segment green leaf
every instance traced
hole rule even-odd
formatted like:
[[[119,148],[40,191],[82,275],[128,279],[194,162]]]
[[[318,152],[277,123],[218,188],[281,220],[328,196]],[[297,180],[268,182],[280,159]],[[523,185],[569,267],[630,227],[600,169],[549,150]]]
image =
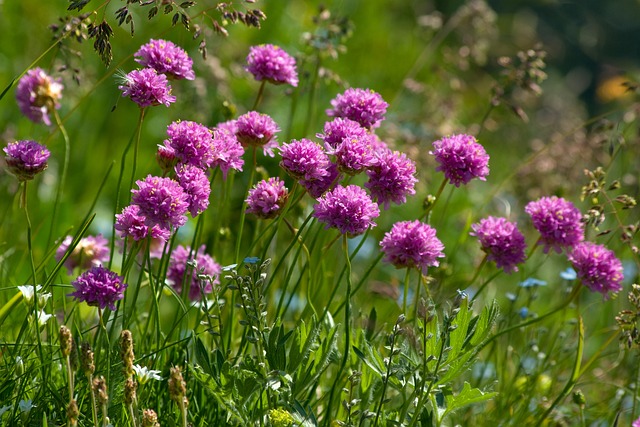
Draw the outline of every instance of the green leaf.
[[[454,395],[450,392],[445,392],[445,402],[446,408],[441,418],[465,406],[472,404],[480,403],[491,399],[497,395],[497,392],[484,392],[476,388],[472,388],[468,382],[465,382],[462,390],[456,395]]]
[[[197,337],[195,341],[195,355],[197,363],[202,367],[205,373],[214,377],[217,378],[217,376],[210,361],[209,353],[206,349],[200,337]]]
[[[498,304],[496,300],[493,300],[490,306],[485,306],[475,325],[475,330],[469,342],[471,346],[476,346],[482,343],[488,336],[500,313]]]
[[[452,327],[455,328],[450,334],[450,349],[447,360],[451,361],[455,359],[461,351],[465,341],[471,317],[471,311],[468,306],[468,298],[463,298],[459,307],[459,311],[452,323]]]

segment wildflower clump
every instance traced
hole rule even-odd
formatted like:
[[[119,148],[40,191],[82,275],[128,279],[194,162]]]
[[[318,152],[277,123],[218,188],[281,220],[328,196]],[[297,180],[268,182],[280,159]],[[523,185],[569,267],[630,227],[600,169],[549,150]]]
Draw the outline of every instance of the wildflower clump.
[[[551,197],[543,197],[526,205],[525,212],[530,215],[532,221],[534,226],[539,233],[541,242],[544,244],[544,253],[547,253],[551,249],[560,254],[563,249],[569,249],[584,240],[584,225],[581,220],[582,218],[580,211],[570,202],[562,198],[553,196]]]
[[[578,276],[584,285],[588,287],[592,292],[598,292],[603,294],[607,298],[609,293],[616,293],[622,290],[623,269],[621,261],[617,258],[614,252],[601,245],[590,242],[582,242],[575,245],[568,256]]]
[[[314,211],[313,216],[317,218],[321,222],[325,223],[327,228],[337,228],[342,234],[346,234],[350,236],[356,236],[364,233],[367,229],[376,225],[374,219],[378,217],[380,213],[378,205],[372,201],[364,189],[355,185],[350,185],[346,187],[338,185],[333,189],[328,192],[318,200],[318,203],[314,205]]]
[[[516,223],[510,222],[504,218],[500,218],[489,216],[472,225],[471,236],[477,236],[483,251],[487,254],[487,260],[495,262],[498,268],[502,268],[505,272],[510,273],[518,270],[517,265],[523,263],[526,258],[525,252],[526,246],[524,235],[518,229]]]
[[[251,47],[246,60],[247,64],[245,69],[252,74],[257,81],[267,81],[274,84],[288,84],[294,87],[298,86],[298,77],[295,59],[278,46],[270,44],[265,44]]]
[[[51,125],[51,121],[49,114],[56,109],[60,108],[59,101],[62,97],[63,86],[60,79],[55,79],[48,75],[45,71],[38,67],[27,71],[25,75],[19,80],[16,91],[16,99],[19,107],[22,113],[33,122],[38,123],[42,122],[47,125]]]
[[[115,311],[115,302],[122,299],[127,285],[119,275],[102,266],[93,267],[79,276],[72,284],[76,291],[68,295],[74,297],[77,301],[85,302],[91,306],[96,306],[102,309],[109,308]]]
[[[280,128],[272,118],[266,114],[262,114],[255,111],[251,111],[241,116],[235,121],[236,134],[235,134],[239,142],[245,147],[262,147],[264,154],[274,158],[273,148],[279,147],[274,135],[279,132]]]
[[[167,77],[163,74],[159,74],[154,68],[146,68],[139,70],[134,70],[123,76],[124,83],[118,87],[122,92],[122,96],[128,97],[142,108],[159,105],[165,105],[167,108],[172,103],[176,101],[176,97],[171,94],[172,89],[168,82]]]
[[[267,180],[263,180],[257,183],[249,192],[246,200],[247,206],[247,213],[252,213],[257,217],[263,219],[268,219],[276,217],[283,209],[289,194],[284,182],[280,178],[272,177]]]
[[[195,75],[192,68],[193,64],[192,60],[184,50],[170,41],[151,39],[148,43],[144,45],[134,54],[135,60],[143,66],[155,69],[160,74],[164,74],[173,79],[180,79],[195,80]]]
[[[436,230],[427,224],[423,223],[418,220],[413,221],[403,221],[395,223],[390,231],[386,233],[380,244],[381,249],[385,256],[384,260],[392,264],[397,268],[419,268],[425,275],[429,266],[439,266],[438,258],[445,257],[443,252],[444,246],[436,236]]]
[[[326,110],[326,114],[331,117],[337,117],[349,119],[358,123],[364,128],[371,129],[379,127],[385,116],[388,105],[383,99],[381,95],[370,89],[350,88],[343,93],[338,95],[331,101],[332,109]]]
[[[378,152],[375,164],[369,168],[366,172],[369,179],[365,186],[371,193],[373,198],[386,209],[389,207],[391,202],[398,204],[402,204],[406,202],[406,196],[415,194],[415,185],[418,181],[415,176],[416,170],[415,163],[403,153],[387,149]]]
[[[6,165],[9,172],[17,177],[20,182],[31,180],[38,174],[47,169],[48,165],[47,161],[50,156],[50,151],[43,145],[31,140],[21,140],[9,144],[4,148]]]
[[[280,165],[290,176],[297,180],[316,180],[328,175],[327,168],[329,164],[329,159],[327,155],[321,147],[313,141],[304,138],[300,140],[292,140],[289,144],[284,144],[280,149],[280,154],[282,158]]]
[[[439,165],[435,170],[442,171],[450,183],[458,187],[462,184],[466,184],[474,178],[484,181],[489,173],[488,163],[489,157],[484,148],[473,136],[464,134],[459,134],[443,138],[433,143],[433,151],[429,151],[435,158]]]

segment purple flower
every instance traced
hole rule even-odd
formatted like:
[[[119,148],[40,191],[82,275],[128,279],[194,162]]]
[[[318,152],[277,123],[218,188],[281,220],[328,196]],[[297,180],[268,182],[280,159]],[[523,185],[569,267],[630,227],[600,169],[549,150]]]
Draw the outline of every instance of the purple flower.
[[[178,182],[171,179],[148,175],[146,179],[136,181],[137,189],[132,189],[132,202],[139,206],[139,214],[143,215],[146,219],[146,225],[152,227],[156,225],[169,230],[173,227],[178,228],[185,224],[187,220],[185,215],[189,207],[189,197],[184,191]]]
[[[418,181],[415,177],[416,167],[414,162],[406,157],[406,155],[397,151],[385,150],[376,153],[377,157],[377,163],[366,171],[369,179],[365,185],[370,191],[373,197],[379,204],[383,204],[387,210],[391,202],[398,204],[402,204],[406,202],[406,196],[415,194],[415,185]]]
[[[434,155],[436,160],[439,164],[436,171],[442,171],[449,182],[457,187],[468,182],[474,178],[484,181],[489,173],[488,163],[489,157],[483,147],[476,140],[473,136],[462,134],[443,138],[433,143],[434,151],[430,151],[430,154]]]
[[[124,208],[121,214],[116,214],[116,219],[114,227],[119,233],[118,233],[121,238],[131,237],[134,241],[139,241],[145,239],[148,235],[155,239],[159,239],[166,242],[170,236],[170,232],[168,229],[161,227],[157,224],[154,224],[149,228],[146,217],[140,213],[140,207],[137,205],[131,205]]]
[[[355,175],[373,166],[378,162],[374,152],[373,143],[374,138],[368,134],[361,137],[349,137],[344,139],[334,148],[329,150],[327,154],[333,154],[336,158],[336,162],[339,170],[349,175]]]
[[[19,181],[27,181],[33,179],[39,173],[45,170],[48,166],[47,161],[50,155],[49,150],[43,145],[31,140],[20,140],[7,145],[4,149],[6,155],[5,159],[8,171],[17,177]]]
[[[266,219],[274,218],[281,212],[285,205],[288,195],[288,191],[283,181],[280,178],[272,177],[267,180],[263,180],[257,183],[249,192],[246,200],[247,206],[247,213],[251,213],[255,215],[259,218]]]
[[[319,198],[341,180],[341,176],[340,171],[335,163],[329,163],[326,169],[327,174],[318,179],[308,180],[300,180],[299,182],[307,191],[312,198]]]
[[[370,89],[350,88],[343,93],[336,96],[331,102],[333,109],[326,110],[326,114],[332,117],[337,117],[346,118],[357,122],[363,127],[369,129],[379,127],[380,123],[384,118],[388,105],[379,94]]]
[[[127,284],[123,283],[123,279],[114,272],[102,266],[96,266],[82,273],[72,284],[76,290],[68,296],[73,296],[76,300],[85,302],[91,306],[97,306],[101,309],[108,307],[112,310],[115,310],[115,302],[123,298]]]
[[[32,121],[36,123],[42,122],[47,125],[51,125],[51,121],[48,114],[55,109],[60,109],[59,101],[62,95],[63,86],[60,79],[54,79],[45,73],[42,69],[38,67],[30,70],[19,80],[16,91],[16,99],[21,112]]]
[[[136,61],[145,67],[153,68],[160,74],[164,74],[171,78],[193,80],[195,79],[195,75],[192,69],[193,61],[184,50],[170,41],[150,39],[149,43],[144,45],[135,53]]]
[[[313,216],[317,218],[321,222],[325,223],[327,229],[331,227],[337,228],[342,233],[351,236],[356,236],[362,234],[370,227],[375,227],[374,218],[378,217],[380,213],[378,205],[371,200],[364,189],[355,185],[350,185],[346,187],[337,185],[334,189],[328,192],[318,200],[318,203],[314,205],[314,211]]]
[[[171,87],[168,83],[167,77],[163,74],[158,74],[156,70],[152,68],[145,68],[141,70],[134,70],[124,76],[124,84],[117,87],[121,90],[124,97],[128,97],[142,108],[163,104],[167,107],[172,103],[176,101],[176,97],[171,95]]]
[[[235,122],[236,128],[236,136],[242,145],[246,146],[262,147],[264,154],[274,158],[273,148],[278,146],[275,136],[280,130],[276,122],[270,116],[253,111],[251,111],[239,117]]]
[[[109,259],[110,250],[108,246],[108,240],[100,234],[96,236],[88,236],[80,240],[64,263],[64,265],[67,269],[69,274],[72,274],[74,269],[78,267],[83,270],[89,269],[90,267],[102,265],[103,262],[107,262]],[[73,236],[66,236],[61,244],[56,251],[55,260],[60,261],[68,250],[73,240]]]
[[[281,84],[286,83],[296,87],[298,84],[298,78],[295,59],[278,46],[268,44],[250,47],[250,52],[247,58],[247,65],[245,69],[252,74],[257,81],[265,80],[275,84]]]
[[[368,134],[367,130],[358,123],[350,119],[337,117],[331,121],[325,123],[324,128],[324,134],[316,134],[317,137],[322,139],[325,143],[334,148],[338,146],[344,138],[360,138],[364,137]]]
[[[632,427],[640,427],[640,418],[636,419],[632,424]]]
[[[623,268],[620,260],[615,256],[614,252],[601,245],[590,242],[582,242],[575,245],[568,255],[568,257],[581,281],[585,285],[593,292],[600,292],[608,299],[608,292],[617,293],[622,289],[621,281],[623,280]]]
[[[213,151],[213,132],[207,127],[194,121],[177,121],[170,124],[167,128],[167,132],[168,138],[164,142],[166,149],[171,149],[180,163],[190,164],[203,169],[209,168],[213,161],[214,156]]]
[[[201,299],[201,293],[207,294],[212,292],[212,285],[220,283],[219,276],[222,270],[220,265],[209,255],[205,253],[205,245],[201,246],[195,254],[191,254],[191,248],[178,245],[171,254],[167,274],[168,281],[171,285],[178,293],[182,292],[182,288],[183,284],[189,284],[189,299],[193,301],[197,301]],[[202,281],[197,278],[198,274],[206,275],[212,277],[213,281]],[[196,265],[194,269],[186,264],[190,261],[195,261]],[[188,268],[190,275],[185,277]]]
[[[516,265],[525,261],[526,257],[525,253],[526,245],[524,237],[517,227],[516,223],[510,222],[503,218],[499,218],[490,216],[473,225],[472,226],[471,236],[477,236],[483,250],[487,255],[487,259],[491,261],[495,261],[498,268],[502,268],[507,273],[511,273],[518,270]]]
[[[206,174],[203,170],[193,165],[187,164],[183,164],[176,167],[176,175],[178,182],[186,194],[189,205],[188,209],[192,217],[194,218],[209,207],[209,198],[211,190],[210,183]]]
[[[313,141],[304,138],[300,140],[292,140],[289,144],[284,144],[280,149],[280,153],[282,158],[280,165],[290,176],[297,180],[316,180],[328,175],[327,169],[330,163],[327,155],[321,147]]]
[[[165,174],[174,169],[179,160],[176,156],[174,148],[158,145],[158,149],[156,153],[156,160],[158,164],[162,170]]]
[[[214,130],[213,145],[212,149],[213,157],[212,167],[219,167],[222,171],[223,175],[223,179],[226,179],[227,173],[231,169],[242,171],[244,161],[242,157],[244,154],[244,149],[235,135],[235,131],[231,131],[226,127],[220,127],[220,125]]]
[[[525,208],[525,212],[530,215],[534,226],[540,234],[540,239],[544,246],[544,253],[548,253],[549,249],[554,249],[557,253],[561,252],[563,248],[570,248],[584,240],[584,225],[581,220],[581,213],[572,203],[562,198],[553,197],[543,197],[534,202],[528,203]]]
[[[392,264],[398,268],[419,268],[425,275],[429,266],[439,266],[438,258],[445,257],[443,252],[444,247],[442,243],[436,236],[436,231],[430,226],[417,220],[413,221],[404,221],[395,223],[390,232],[386,233],[380,244],[382,250],[385,254],[384,260]]]

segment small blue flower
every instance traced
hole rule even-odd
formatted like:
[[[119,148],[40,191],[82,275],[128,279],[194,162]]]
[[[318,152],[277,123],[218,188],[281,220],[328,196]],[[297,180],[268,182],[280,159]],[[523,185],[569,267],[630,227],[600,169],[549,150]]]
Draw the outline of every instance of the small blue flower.
[[[576,271],[572,268],[570,267],[560,273],[560,277],[565,280],[571,281],[577,279],[577,275]]]
[[[518,297],[514,294],[509,292],[508,291],[505,295],[508,300],[512,302],[515,302],[517,298]]]
[[[260,262],[260,258],[256,257],[247,257],[242,261],[246,264],[256,264]]]
[[[529,313],[529,309],[527,307],[523,307],[519,310],[519,314],[522,319],[526,319],[528,317]]]
[[[548,282],[533,278],[528,278],[522,282],[519,283],[519,286],[523,288],[529,288],[539,286],[546,286]]]

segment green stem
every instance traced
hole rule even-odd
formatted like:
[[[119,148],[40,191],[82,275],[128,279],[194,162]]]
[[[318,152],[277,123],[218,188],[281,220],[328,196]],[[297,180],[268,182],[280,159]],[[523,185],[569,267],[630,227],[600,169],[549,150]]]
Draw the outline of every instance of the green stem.
[[[252,108],[252,111],[256,111],[263,97],[264,89],[265,86],[267,81],[263,79],[260,85],[259,90]]]
[[[304,126],[303,131],[303,135],[307,135],[307,133],[313,119],[314,113],[315,101],[315,97],[317,88],[320,66],[321,68],[321,58],[319,54],[316,57],[316,64],[311,84],[308,102],[307,111],[307,115]]]
[[[441,183],[436,193],[434,201],[430,206],[425,209],[424,217],[424,221],[428,223],[429,221],[429,215],[440,198],[443,191],[447,183],[447,178],[445,177]]]
[[[407,267],[403,284],[403,302],[402,313],[406,315],[407,302],[408,298],[409,279],[410,275],[410,269],[408,268]],[[417,295],[416,293],[416,297],[417,299]]]
[[[141,132],[142,124],[144,119],[146,108],[141,108],[139,118],[136,129],[135,136],[136,140],[133,155],[133,163],[132,168],[129,189],[133,188],[133,187],[137,165],[137,161]]]
[[[68,134],[64,126],[56,109],[54,107],[53,113],[56,124],[63,137],[64,143],[64,156],[62,169],[56,192],[55,199],[51,215],[51,225],[47,242],[47,248],[49,245],[54,233],[58,208],[62,195],[67,175],[69,161],[70,159],[70,142]]]

